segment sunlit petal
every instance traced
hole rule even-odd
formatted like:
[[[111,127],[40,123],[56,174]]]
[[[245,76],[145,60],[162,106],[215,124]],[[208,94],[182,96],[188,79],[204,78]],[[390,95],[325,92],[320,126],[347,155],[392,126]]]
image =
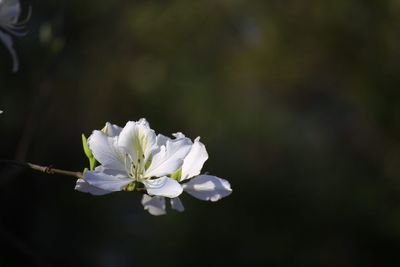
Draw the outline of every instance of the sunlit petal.
[[[147,180],[143,181],[144,184],[149,195],[154,195],[167,197],[172,198],[179,196],[182,192],[183,190],[181,185],[175,180],[165,176],[157,179]]]
[[[224,197],[231,195],[232,191],[230,184],[227,180],[222,179],[215,176],[205,175],[201,175],[192,179],[188,182],[182,185],[184,189],[184,191],[197,198],[201,200],[210,201],[217,201]]]
[[[101,163],[103,167],[111,169],[120,170],[126,170],[125,163],[125,158],[124,151],[117,146],[117,137],[110,137],[101,131],[96,130],[88,139],[88,145],[97,161]]]
[[[154,131],[150,128],[148,122],[144,119],[142,119],[137,122],[132,121],[128,122],[121,132],[118,139],[118,145],[124,148],[134,162],[140,159],[147,161],[152,152],[157,148],[156,141],[156,136]]]
[[[148,177],[159,177],[164,175],[168,175],[174,172],[180,168],[183,164],[183,160],[189,152],[192,142],[187,138],[175,140],[166,140],[166,145],[160,147],[159,151],[153,155],[152,161],[149,167],[146,171],[145,176]]]
[[[204,144],[200,142],[200,138],[199,137],[195,139],[195,140],[188,155],[185,157],[184,162],[182,166],[182,175],[180,181],[182,181],[198,175],[199,175],[203,166],[205,162],[208,158],[208,154],[207,152]]]

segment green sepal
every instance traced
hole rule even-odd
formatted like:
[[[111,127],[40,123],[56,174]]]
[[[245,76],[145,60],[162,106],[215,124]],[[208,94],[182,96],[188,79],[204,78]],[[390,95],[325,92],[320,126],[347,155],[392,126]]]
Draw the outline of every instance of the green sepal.
[[[90,168],[91,172],[92,171],[95,169],[96,165],[96,160],[93,156],[93,158],[89,158]]]
[[[86,136],[83,133],[82,136],[82,142],[85,155],[89,158],[93,156],[91,151],[88,145]]]
[[[171,178],[176,180],[179,181],[180,181],[182,174],[182,168],[179,169],[175,172],[170,175]]]
[[[83,133],[82,135],[82,139],[83,149],[85,154],[89,160],[90,166],[90,170],[94,170],[96,165],[96,160],[93,155],[91,150],[88,145],[87,140],[87,139]]]
[[[130,183],[126,188],[126,191],[134,191],[136,187],[136,182],[134,182]]]

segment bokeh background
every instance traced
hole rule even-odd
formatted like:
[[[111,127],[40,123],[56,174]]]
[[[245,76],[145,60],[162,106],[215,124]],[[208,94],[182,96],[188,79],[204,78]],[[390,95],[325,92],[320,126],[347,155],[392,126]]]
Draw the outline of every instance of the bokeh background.
[[[79,171],[88,165],[80,144],[81,133],[89,134],[109,121],[123,126],[127,121],[146,117],[156,131],[166,134],[181,131],[194,138],[200,135],[211,155],[203,170],[230,180],[234,191],[231,196],[216,203],[201,202],[187,195],[183,197],[185,213],[170,211],[167,216],[153,217],[143,210],[138,194],[119,193],[98,197],[74,191],[74,179],[37,173],[15,166],[0,165],[0,266],[329,266],[400,266],[400,20],[400,2],[396,0],[377,1],[223,0],[204,1],[60,0],[22,1],[26,14],[28,5],[32,5],[32,17],[27,25],[28,35],[14,39],[22,67],[18,73],[11,73],[11,59],[4,46],[0,45],[0,109],[6,111],[0,117],[0,155],[2,159],[15,159]]]

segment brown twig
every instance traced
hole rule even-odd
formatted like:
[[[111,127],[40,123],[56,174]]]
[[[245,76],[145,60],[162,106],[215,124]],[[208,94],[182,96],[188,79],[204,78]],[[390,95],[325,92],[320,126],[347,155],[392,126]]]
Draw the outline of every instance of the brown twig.
[[[42,166],[35,164],[20,161],[6,160],[0,160],[0,164],[6,164],[17,165],[32,169],[33,170],[48,174],[57,174],[78,178],[83,178],[83,173],[79,172],[69,171],[53,168],[50,166]]]
[[[63,170],[50,167],[37,165],[35,164],[27,163],[30,168],[34,170],[42,172],[48,174],[58,174],[66,176],[70,176],[78,178],[83,178],[83,174],[80,172],[76,172]]]

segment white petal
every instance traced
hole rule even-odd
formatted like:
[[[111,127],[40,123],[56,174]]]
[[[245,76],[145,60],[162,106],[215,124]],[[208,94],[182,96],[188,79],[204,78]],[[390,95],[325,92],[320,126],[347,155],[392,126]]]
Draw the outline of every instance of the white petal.
[[[84,177],[85,181],[91,185],[104,190],[109,191],[120,191],[124,189],[129,183],[133,182],[133,179],[127,176],[126,174],[109,169],[106,169],[100,166],[93,171],[88,171],[84,172]]]
[[[172,135],[177,139],[185,138],[185,136],[182,132],[178,132],[173,134]]]
[[[126,125],[121,132],[118,139],[118,145],[124,148],[131,157],[134,163],[138,158],[142,158],[144,155],[144,161],[146,162],[153,151],[157,148],[156,141],[156,137],[155,133],[149,126],[149,125],[145,119],[142,119],[137,122],[130,121]]]
[[[117,170],[126,170],[124,161],[125,159],[124,151],[117,146],[117,137],[109,137],[101,131],[94,131],[92,135],[88,139],[88,145],[97,161],[101,163],[104,167]]]
[[[145,118],[141,118],[141,120],[140,118],[138,122],[137,120],[137,124],[143,125],[144,126],[148,128],[150,128],[150,124],[148,122]]]
[[[157,137],[157,141],[156,141],[158,146],[160,147],[164,145],[165,147],[167,140],[171,140],[170,138],[161,134],[158,134]]]
[[[170,201],[172,209],[174,209],[180,212],[183,212],[184,211],[184,207],[180,199],[178,198],[180,197],[175,197],[177,198],[172,198]]]
[[[182,192],[183,190],[181,185],[175,180],[165,176],[157,179],[148,180],[144,180],[143,182],[149,195],[155,195],[167,197],[172,198],[179,196]]]
[[[186,138],[183,139],[167,140],[165,146],[161,146],[158,152],[153,155],[152,161],[149,167],[145,173],[145,177],[158,177],[171,174],[180,168],[183,164],[183,160],[189,152],[192,143],[190,139]]]
[[[13,47],[13,41],[10,35],[7,34],[1,31],[0,32],[0,38],[3,42],[9,51],[10,55],[11,54],[13,61],[13,72],[17,72],[19,68],[19,63],[17,54],[14,48]]]
[[[208,154],[207,152],[204,144],[200,142],[200,137],[196,138],[194,143],[192,146],[190,151],[186,157],[185,156],[184,162],[182,166],[182,175],[180,181],[182,181],[193,177],[199,175],[203,166],[205,162],[208,158]]]
[[[148,195],[144,194],[146,195],[143,195],[142,200],[141,202],[144,207],[145,210],[149,210],[147,211],[152,215],[158,216],[161,215],[165,215],[166,213],[165,197],[156,196],[152,197]]]
[[[108,194],[113,192],[101,189],[91,185],[84,180],[82,179],[78,179],[76,183],[75,190],[86,193],[91,193],[89,194],[100,196],[98,195],[103,195]]]
[[[107,122],[105,126],[102,130],[104,133],[110,137],[114,137],[119,135],[122,130],[122,128],[117,125]]]
[[[194,178],[188,182],[182,185],[184,189],[184,191],[197,198],[201,200],[212,201],[216,201],[231,194],[232,190],[230,185],[228,181],[219,178],[214,176],[206,175],[201,175]]]

